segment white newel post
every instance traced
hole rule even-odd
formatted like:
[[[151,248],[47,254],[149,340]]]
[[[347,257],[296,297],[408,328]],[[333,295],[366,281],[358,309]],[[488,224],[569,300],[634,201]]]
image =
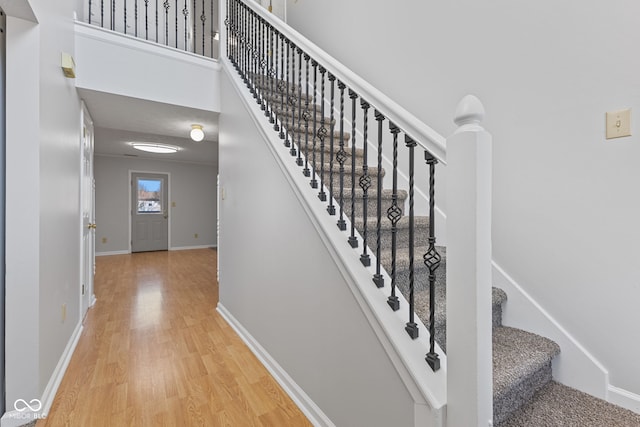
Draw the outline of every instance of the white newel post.
[[[493,418],[492,355],[491,239],[492,137],[481,125],[484,115],[484,108],[478,98],[468,94],[459,103],[453,120],[459,127],[447,140],[447,334],[447,425],[451,427],[491,426]]]

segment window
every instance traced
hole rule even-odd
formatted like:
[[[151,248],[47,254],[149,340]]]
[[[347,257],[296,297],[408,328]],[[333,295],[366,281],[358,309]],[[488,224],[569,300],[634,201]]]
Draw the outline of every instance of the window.
[[[163,190],[162,192],[163,180],[161,179],[139,178],[137,180],[137,211],[139,214],[152,213],[162,213],[164,201],[162,199]]]

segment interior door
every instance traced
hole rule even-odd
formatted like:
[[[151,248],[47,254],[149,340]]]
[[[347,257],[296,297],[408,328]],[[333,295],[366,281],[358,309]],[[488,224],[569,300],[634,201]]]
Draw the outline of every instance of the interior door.
[[[131,188],[132,201],[131,240],[132,252],[157,251],[168,250],[168,174],[144,173],[132,173]]]
[[[92,119],[83,103],[82,116],[82,151],[81,155],[82,167],[81,197],[82,213],[82,243],[81,304],[81,312],[83,317],[91,304],[93,296],[93,282],[95,270],[95,230],[96,228],[94,207],[95,205],[95,186],[93,169],[94,135]]]

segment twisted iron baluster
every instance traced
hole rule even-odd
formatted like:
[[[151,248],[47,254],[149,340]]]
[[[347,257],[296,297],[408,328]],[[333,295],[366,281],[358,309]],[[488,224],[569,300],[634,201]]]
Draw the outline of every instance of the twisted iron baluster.
[[[337,225],[340,230],[346,230],[346,222],[344,219],[344,166],[347,156],[344,147],[344,92],[346,85],[340,81],[338,81],[338,87],[340,91],[340,113],[339,148],[338,152],[336,154],[336,158],[339,163],[339,220],[337,221]]]
[[[330,89],[330,140],[329,163],[329,204],[326,211],[331,215],[335,215],[336,211],[333,202],[334,188],[333,183],[334,173],[333,175],[334,149],[335,119],[334,107],[335,99],[335,82],[336,78],[333,74],[329,73]]]
[[[203,0],[202,3],[202,12],[200,16],[200,19],[202,23],[202,56],[205,56],[205,27],[207,18],[205,12],[205,1]]]
[[[272,125],[276,123],[274,115],[273,97],[275,96],[274,86],[275,80],[277,76],[277,64],[274,64],[274,51],[273,36],[274,38],[273,30],[273,26],[269,25],[269,64],[270,62],[269,71],[270,78],[269,81],[269,87],[270,85],[268,105],[269,107],[265,114],[269,116],[269,120]]]
[[[381,250],[381,229],[382,207],[382,131],[383,133],[382,127],[385,116],[376,109],[375,114],[376,121],[378,122],[378,128],[377,175],[377,188],[376,227],[377,244],[376,249],[376,272],[373,277],[373,281],[379,289],[384,286],[384,279],[381,273],[381,266],[380,262]]]
[[[280,94],[280,103],[279,107],[280,111],[280,115],[279,138],[284,140],[285,136],[283,127],[284,121],[282,117],[286,113],[285,106],[285,97],[286,86],[285,77],[284,60],[285,56],[284,49],[284,35],[280,34],[279,36],[280,42],[280,75],[277,87]]]
[[[163,4],[163,5],[165,9],[165,45],[168,45],[168,41],[169,25],[168,27],[169,13],[170,5],[169,0],[165,0]]]
[[[430,348],[425,359],[434,372],[440,368],[440,361],[435,349],[435,285],[436,277],[435,273],[441,262],[441,257],[435,247],[436,238],[435,237],[435,167],[438,161],[432,154],[425,150],[425,159],[429,167],[429,244],[427,252],[423,255],[424,263],[429,268],[429,320]]]
[[[409,136],[405,134],[405,143],[409,150],[409,321],[406,325],[405,329],[411,338],[414,339],[418,337],[418,327],[414,320],[414,234],[414,150],[417,143]]]
[[[124,34],[127,34],[127,4],[126,0],[124,0]]]
[[[178,0],[175,0],[175,4],[174,8],[175,12],[174,11],[175,23],[175,48],[178,48],[178,4]]]
[[[397,246],[397,224],[402,216],[402,210],[398,205],[398,190],[397,186],[398,178],[398,135],[400,130],[395,124],[390,122],[389,125],[390,131],[393,136],[393,174],[392,203],[387,212],[387,216],[391,223],[392,242],[391,243],[391,256],[392,260],[391,271],[391,293],[387,301],[388,305],[395,311],[399,310],[399,300],[396,294],[396,268]]]
[[[138,0],[135,0],[134,3],[134,13],[135,23],[134,27],[135,37],[138,37]]]
[[[299,48],[297,48],[298,58],[297,65],[298,63],[298,96],[297,94],[298,102],[298,122],[297,143],[297,155],[296,164],[299,166],[303,166],[304,163],[301,157],[302,150],[301,139],[301,135],[300,131],[302,114],[302,50]]]
[[[289,139],[291,148],[289,152],[292,156],[296,156],[298,153],[295,142],[295,138],[296,116],[297,112],[296,108],[297,96],[295,92],[295,83],[291,82],[288,91],[288,102],[291,107],[291,126],[287,132],[288,136],[287,139]],[[295,60],[296,45],[293,43],[291,43],[292,57],[292,78],[295,79],[295,74],[296,58]],[[288,83],[289,85],[289,78]]]
[[[320,190],[317,197],[322,201],[326,201],[327,197],[324,188],[325,171],[324,168],[325,146],[325,138],[327,134],[327,130],[325,126],[325,109],[324,105],[325,93],[325,79],[326,69],[322,66],[320,67],[321,79],[321,86],[320,105],[321,109],[320,118],[320,127],[318,130],[318,137],[320,141]]]
[[[368,232],[367,228],[368,204],[368,190],[371,185],[371,178],[368,173],[368,161],[367,157],[368,149],[368,111],[371,105],[363,99],[361,99],[361,106],[363,110],[363,154],[364,160],[362,169],[363,173],[359,180],[359,184],[363,191],[362,202],[363,200],[363,230],[362,234],[363,240],[363,251],[360,258],[361,261],[364,266],[370,266],[370,257],[368,253],[367,238]]]
[[[145,4],[145,40],[148,40],[148,6],[149,0],[144,0]]]
[[[305,60],[305,109],[303,113],[303,119],[305,122],[305,157],[303,173],[305,177],[310,177],[309,160],[309,122],[310,118],[309,105],[309,64],[310,56],[306,52],[304,56]]]
[[[312,61],[313,71],[313,127],[312,154],[312,163],[311,161],[312,168],[311,175],[312,179],[310,184],[313,189],[318,187],[316,176],[316,145],[317,137],[316,139],[317,129],[317,71],[318,63],[314,60]]]
[[[291,44],[288,38],[285,38],[286,50],[286,73],[285,71],[286,78],[284,87],[284,91],[283,95],[285,100],[285,119],[284,128],[285,132],[284,137],[284,147],[290,147],[291,145],[289,138],[291,109],[290,108],[290,48]],[[295,148],[291,147],[294,151],[293,155],[295,155]]]
[[[92,18],[91,20],[92,14],[92,0],[89,0],[88,20],[89,25],[90,24],[92,23]]]
[[[116,4],[115,0],[111,0],[111,4],[112,8],[111,13],[111,21],[110,28],[111,30],[115,30],[115,16]]]
[[[352,147],[351,164],[352,167],[351,172],[351,214],[350,218],[351,222],[351,231],[348,242],[352,248],[358,248],[358,240],[355,234],[355,185],[356,177],[355,172],[356,168],[355,164],[356,160],[356,103],[358,96],[353,90],[349,89],[349,96],[352,101],[351,112],[352,110],[352,118],[351,143]]]
[[[189,11],[187,3],[187,0],[185,0],[184,4],[184,8],[182,9],[182,13],[184,17],[184,49],[182,50],[188,51],[188,21]],[[230,52],[229,38],[230,34],[227,34],[227,51],[230,56],[230,58],[234,58],[234,54]],[[235,19],[234,19],[231,26],[228,26],[229,30],[235,33]],[[228,6],[228,15],[227,19],[229,19],[229,11],[233,15],[234,10],[235,12],[235,7],[231,6],[232,7]],[[235,64],[235,60],[232,62]]]
[[[101,0],[101,16],[100,25],[103,29],[104,27],[104,0]],[[149,0],[145,0],[147,1]]]
[[[159,43],[159,13],[158,0],[156,0],[155,5],[155,25],[156,33],[155,42],[158,43]]]
[[[259,32],[261,56],[260,64],[261,92],[261,111],[267,111],[267,96],[264,92],[268,70],[267,69],[268,65],[267,60],[267,51],[266,53],[267,46],[267,42],[265,32],[266,28],[265,21],[261,18],[259,18]]]

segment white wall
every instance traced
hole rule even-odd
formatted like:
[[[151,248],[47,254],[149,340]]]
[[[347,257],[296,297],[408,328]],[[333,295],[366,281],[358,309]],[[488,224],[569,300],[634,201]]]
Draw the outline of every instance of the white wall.
[[[285,171],[254,124],[245,106],[250,104],[264,129],[270,125],[244,87],[240,89],[249,98],[244,105],[224,72],[221,90],[225,108],[220,118],[220,187],[224,198],[220,202],[220,244],[219,249],[220,307],[231,315],[306,394],[336,426],[436,426],[440,421],[440,412],[416,397],[414,381],[432,382],[431,398],[444,397],[446,368],[433,374],[424,361],[424,352],[413,349],[421,379],[412,378],[398,365],[398,350],[380,338],[374,317],[351,286],[343,263],[339,265],[334,257],[326,240],[336,237],[319,232],[306,207],[309,201],[322,205],[275,134],[267,129],[276,141],[272,143],[296,171]],[[361,275],[350,280],[367,284],[366,289],[376,293],[383,313],[398,321],[395,332],[404,344],[415,345],[416,341],[409,340],[403,330],[404,324],[386,305],[386,296],[370,283],[370,272],[362,268],[357,259],[359,255],[346,244],[346,236],[335,227],[335,219],[322,213],[327,229],[338,235],[339,245],[350,257],[344,264],[352,263]],[[301,201],[295,193],[300,187],[309,192],[309,200]]]
[[[42,0],[30,2],[39,24],[12,17],[13,4],[4,10],[8,13],[7,38],[7,167],[6,304],[6,392],[7,410],[12,411],[15,399],[45,398],[68,345],[80,324],[79,302],[80,294],[79,272],[80,236],[79,181],[80,102],[73,81],[64,77],[60,68],[60,52],[74,53],[74,40],[72,14],[75,1],[67,0],[52,2]],[[66,305],[66,319],[62,318],[62,305]]]
[[[103,253],[129,251],[130,192],[129,171],[165,172],[170,174],[169,191],[170,202],[175,202],[176,207],[170,207],[170,249],[200,246],[217,246],[216,230],[217,212],[216,166],[111,156],[96,155],[94,164],[96,187],[96,253]],[[102,243],[103,238],[107,239],[107,243]],[[193,237],[197,232],[198,238]]]
[[[287,0],[287,16],[290,24],[445,136],[455,129],[449,115],[463,94],[474,93],[483,101],[487,111],[485,126],[494,136],[493,239],[494,260],[609,370],[611,384],[640,395],[640,370],[635,359],[640,352],[637,324],[640,319],[636,305],[640,298],[640,227],[635,225],[640,215],[640,199],[635,196],[640,175],[636,160],[640,155],[639,126],[632,124],[633,137],[608,141],[604,137],[604,112],[627,107],[640,110],[640,87],[636,82],[640,67],[640,57],[628,53],[636,51],[640,31],[635,18],[640,12],[640,5],[621,0],[603,3],[558,3],[547,0],[528,4],[501,2],[479,3],[472,0],[439,3],[325,0],[321,2]]]

